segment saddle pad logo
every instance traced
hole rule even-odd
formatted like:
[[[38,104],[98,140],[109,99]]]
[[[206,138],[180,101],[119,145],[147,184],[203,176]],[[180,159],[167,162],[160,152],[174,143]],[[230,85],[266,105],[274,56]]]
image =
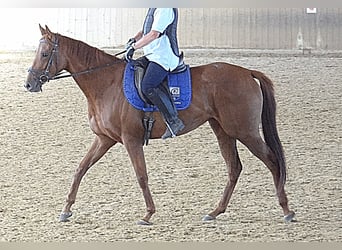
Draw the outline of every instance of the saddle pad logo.
[[[180,93],[181,91],[180,87],[170,87],[169,89],[174,101],[175,105],[179,104],[180,106],[181,102],[180,99],[179,101],[180,97]]]
[[[170,87],[170,91],[172,95],[179,97],[180,95],[180,88],[178,87]]]

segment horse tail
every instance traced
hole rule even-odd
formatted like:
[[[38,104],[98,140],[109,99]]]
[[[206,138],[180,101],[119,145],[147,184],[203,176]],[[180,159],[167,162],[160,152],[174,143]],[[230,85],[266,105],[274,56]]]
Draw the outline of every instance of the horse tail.
[[[275,155],[280,174],[279,179],[279,188],[284,187],[286,180],[286,164],[285,160],[284,151],[278,134],[276,122],[276,103],[274,95],[274,90],[272,81],[266,76],[262,73],[257,71],[252,71],[252,76],[259,80],[262,93],[263,97],[262,118],[262,128],[265,142],[270,148]]]

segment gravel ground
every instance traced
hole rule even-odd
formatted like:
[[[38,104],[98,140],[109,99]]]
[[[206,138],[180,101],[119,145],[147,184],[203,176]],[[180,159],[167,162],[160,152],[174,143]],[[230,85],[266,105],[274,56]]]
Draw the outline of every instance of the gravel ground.
[[[146,227],[135,224],[145,211],[145,204],[132,167],[123,146],[117,144],[88,173],[83,180],[73,209],[74,215],[69,223],[58,223],[58,217],[70,185],[72,174],[93,140],[93,135],[88,125],[86,99],[71,78],[47,83],[42,93],[29,93],[24,91],[23,84],[26,78],[27,68],[32,64],[34,52],[0,53],[0,96],[0,241],[27,241],[52,242],[71,241],[80,242],[99,241],[103,242],[134,241],[164,242],[168,241],[245,242],[291,241],[300,242],[342,241],[342,172],[341,168],[342,64],[341,53],[317,53],[302,55],[300,51],[189,50],[185,50],[185,61],[192,66],[217,61],[223,61],[263,71],[274,81],[278,106],[278,128],[287,158],[288,172],[287,191],[291,209],[296,210],[298,222],[287,224],[283,222],[281,209],[277,203],[271,175],[267,168],[243,146],[239,144],[240,157],[244,168],[226,213],[211,223],[203,223],[200,218],[215,207],[220,198],[227,178],[226,169],[214,135],[207,124],[186,135],[168,141],[154,140],[145,148],[151,187],[157,210],[152,219],[154,225]]]

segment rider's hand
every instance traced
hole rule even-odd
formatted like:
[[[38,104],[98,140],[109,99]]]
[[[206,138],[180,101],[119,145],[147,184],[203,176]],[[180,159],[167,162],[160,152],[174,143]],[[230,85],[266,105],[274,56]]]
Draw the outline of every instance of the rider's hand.
[[[126,51],[134,42],[135,44],[136,40],[135,38],[130,38],[126,44],[125,47]]]
[[[129,46],[126,51],[125,56],[126,61],[130,62],[132,60],[135,49],[134,50],[133,44]]]

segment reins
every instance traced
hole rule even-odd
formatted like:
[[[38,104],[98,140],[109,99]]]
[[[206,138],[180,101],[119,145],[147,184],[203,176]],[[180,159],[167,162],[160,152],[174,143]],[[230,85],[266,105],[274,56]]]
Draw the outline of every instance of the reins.
[[[80,75],[92,73],[92,72],[105,68],[110,67],[114,65],[122,62],[122,60],[120,60],[112,63],[108,63],[104,65],[99,66],[82,71],[74,73],[69,74],[71,73],[66,74],[66,72],[64,71],[61,72],[52,77],[49,78],[49,80],[54,80],[71,77],[75,77]],[[126,52],[126,50],[125,50],[118,53],[114,54],[114,56],[117,56],[122,54]]]

